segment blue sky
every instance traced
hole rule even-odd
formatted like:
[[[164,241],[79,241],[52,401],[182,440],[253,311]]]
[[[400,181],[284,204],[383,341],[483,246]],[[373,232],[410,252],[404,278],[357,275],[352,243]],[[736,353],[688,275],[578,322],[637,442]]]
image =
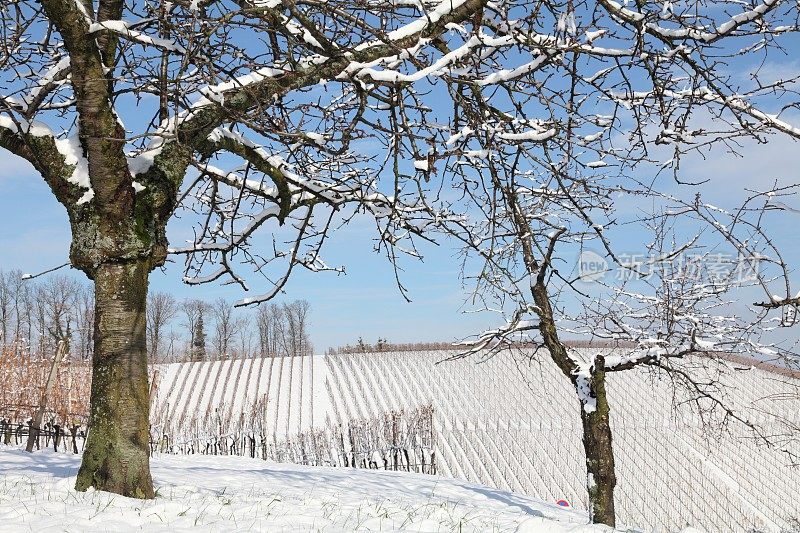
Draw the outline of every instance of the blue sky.
[[[402,280],[413,302],[406,302],[395,285],[393,269],[385,258],[372,252],[375,231],[365,224],[356,224],[339,231],[326,247],[325,258],[330,265],[345,265],[347,275],[328,273],[312,274],[298,269],[281,300],[304,298],[312,304],[312,340],[319,352],[328,347],[354,342],[360,335],[371,342],[381,336],[395,342],[447,341],[463,338],[498,325],[498,317],[488,313],[463,313],[466,293],[459,276],[460,266],[456,248],[444,241],[441,246],[423,245],[424,261],[403,260]],[[27,163],[5,152],[0,152],[0,261],[0,268],[38,272],[66,262],[70,237],[65,211],[54,199],[45,183]],[[706,190],[707,198],[721,205],[734,205],[744,188],[758,188],[778,178],[785,183],[797,182],[800,165],[800,143],[778,137],[763,145],[746,145],[745,158],[735,158],[718,149],[705,160],[691,160],[684,167],[687,174],[712,180]],[[151,275],[151,289],[170,292],[179,297],[194,297],[211,300],[221,296],[233,300],[243,295],[236,287],[213,285],[189,287],[180,282],[182,272],[179,263]],[[787,259],[796,265],[800,260],[797,236],[800,214],[782,213],[774,225],[776,241],[787,251]],[[634,253],[640,252],[641,242],[635,237],[622,234],[617,248]],[[253,292],[264,292],[268,286],[253,286]]]
[[[342,229],[326,245],[323,258],[330,266],[345,266],[347,275],[329,273],[313,274],[298,269],[279,300],[306,299],[312,304],[312,339],[319,352],[328,347],[353,342],[360,336],[372,342],[380,336],[394,342],[448,341],[460,339],[498,325],[499,317],[492,314],[463,313],[468,290],[461,286],[459,256],[453,245],[444,241],[440,247],[421,244],[425,262],[403,259],[401,279],[413,301],[407,303],[396,286],[393,269],[384,256],[373,253],[375,230],[367,225],[355,224]],[[39,272],[68,261],[70,234],[65,211],[54,199],[45,183],[27,163],[0,149],[0,269],[20,269],[27,272]],[[732,156],[721,146],[703,158],[693,156],[682,163],[683,176],[688,180],[711,180],[703,189],[705,199],[722,207],[736,206],[746,188],[763,190],[776,179],[785,184],[800,182],[800,143],[781,137],[771,137],[768,144],[745,143],[738,151],[745,157]],[[210,300],[223,296],[232,301],[243,296],[235,286],[207,285],[189,288],[181,283],[181,257],[178,262],[150,275],[152,290],[171,292],[180,298],[193,297]],[[785,212],[770,215],[776,243],[784,250],[789,263],[800,265],[797,231],[800,214]],[[765,79],[796,75],[800,67],[792,57],[773,54],[761,73]],[[643,252],[641,233],[621,231],[614,236],[618,251],[635,254]],[[734,76],[747,86],[747,72],[762,59],[759,53],[737,61]],[[143,126],[149,115],[131,112],[124,117],[129,126]],[[270,288],[265,281],[263,286],[252,285],[253,293],[267,292]],[[181,227],[171,233],[173,244],[180,244]],[[800,125],[800,116],[786,114],[784,118]],[[800,198],[786,201],[800,210]],[[565,257],[565,262],[575,264],[577,257]],[[792,37],[787,44],[794,50],[796,39]],[[800,277],[795,276],[795,292],[799,287]]]
[[[459,310],[464,298],[459,279],[459,265],[455,250],[446,246],[423,246],[426,261],[404,260],[402,278],[413,301],[407,303],[395,285],[394,271],[384,257],[373,252],[374,229],[355,225],[341,230],[327,246],[325,258],[330,265],[345,265],[347,274],[296,272],[279,301],[304,298],[312,304],[312,340],[318,350],[353,342],[360,336],[374,342],[379,336],[394,342],[415,342],[459,339],[493,325],[494,316],[462,315]],[[26,272],[39,272],[68,261],[70,236],[66,214],[42,179],[26,162],[0,150],[0,251],[0,270],[20,269]],[[178,263],[151,274],[151,289],[174,293],[178,298],[191,297],[211,300],[221,296],[234,301],[242,296],[241,290],[231,286],[208,285],[191,287],[181,284],[182,264]],[[253,285],[253,292],[265,292],[269,287]],[[75,276],[84,279],[82,272],[72,271]]]

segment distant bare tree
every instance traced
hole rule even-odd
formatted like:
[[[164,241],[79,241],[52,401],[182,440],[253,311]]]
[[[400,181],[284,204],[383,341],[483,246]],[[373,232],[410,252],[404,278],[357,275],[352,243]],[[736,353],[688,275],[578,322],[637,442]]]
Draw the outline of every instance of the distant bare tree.
[[[148,295],[147,312],[147,331],[149,351],[151,362],[161,362],[164,358],[161,351],[163,341],[163,337],[165,328],[178,313],[178,306],[176,300],[171,294],[159,292],[150,292]]]
[[[273,304],[260,306],[257,311],[255,320],[258,330],[259,348],[263,357],[310,355],[313,351],[308,330],[308,318],[311,308],[310,304],[304,300],[297,300],[281,305]]]
[[[79,291],[76,297],[75,312],[75,334],[73,334],[74,343],[76,348],[72,354],[74,356],[84,360],[90,359],[92,353],[94,342],[94,295],[92,286],[83,286]]]
[[[286,324],[285,331],[285,345],[287,354],[291,356],[301,356],[310,355],[313,350],[310,341],[309,335],[307,330],[308,316],[310,312],[310,304],[305,300],[298,300],[283,305],[283,313]]]
[[[21,271],[12,272],[14,311],[15,318],[14,335],[15,342],[19,345],[24,344],[29,351],[33,343],[34,307],[33,295],[34,291],[29,283],[27,283],[23,280]]]
[[[273,337],[272,318],[269,305],[261,305],[257,307],[255,321],[258,330],[259,352],[262,357],[273,356],[275,355],[271,351],[271,342]]]
[[[39,343],[39,351],[42,356],[54,354],[58,342],[65,338],[76,318],[76,304],[83,287],[80,283],[73,278],[61,275],[50,276],[42,283],[37,286],[35,291],[38,327],[40,336]]]
[[[233,339],[241,329],[243,324],[239,317],[235,315],[233,306],[223,298],[219,298],[212,303],[211,308],[211,312],[215,320],[214,326],[213,345],[216,357],[219,359],[225,359],[231,356],[232,343]]]
[[[284,349],[283,342],[285,324],[284,324],[282,308],[274,303],[267,305],[259,305],[257,312],[256,319],[258,330],[260,352],[262,356],[269,357],[275,357],[282,354]]]
[[[0,346],[10,342],[9,335],[11,324],[13,309],[13,283],[11,277],[11,273],[7,273],[0,269]]]
[[[238,345],[239,355],[242,357],[248,357],[253,355],[253,339],[254,337],[252,328],[253,322],[250,316],[239,316],[239,338]]]
[[[69,356],[84,359],[89,358],[93,346],[94,328],[94,298],[92,288],[69,276],[57,275],[42,279],[31,279],[17,270],[0,273],[0,344],[13,345],[19,352],[36,354],[41,357],[52,357],[57,344],[65,337],[67,329],[70,329],[71,346],[67,352]]]

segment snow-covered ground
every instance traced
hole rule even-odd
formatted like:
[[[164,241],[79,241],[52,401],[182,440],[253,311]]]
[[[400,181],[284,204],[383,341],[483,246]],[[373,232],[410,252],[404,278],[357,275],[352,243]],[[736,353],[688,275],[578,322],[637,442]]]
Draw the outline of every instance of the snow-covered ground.
[[[28,531],[169,531],[175,533],[182,531],[418,531],[592,533],[611,531],[607,527],[586,525],[586,515],[524,496],[442,477],[415,474],[300,466],[233,457],[189,456],[161,456],[152,458],[152,470],[157,491],[156,500],[142,501],[101,492],[77,493],[73,488],[80,457],[44,451],[28,454],[21,450],[0,446],[0,530],[5,532]]]

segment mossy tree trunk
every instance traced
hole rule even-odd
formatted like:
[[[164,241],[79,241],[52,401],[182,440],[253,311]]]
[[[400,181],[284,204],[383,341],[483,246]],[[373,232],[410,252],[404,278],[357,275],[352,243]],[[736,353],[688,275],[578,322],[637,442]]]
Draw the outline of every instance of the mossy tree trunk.
[[[74,92],[78,123],[77,132],[93,195],[87,202],[83,197],[86,191],[69,183],[76,167],[66,162],[49,136],[38,140],[37,154],[29,154],[57,198],[66,208],[72,231],[70,258],[72,266],[84,272],[95,284],[95,337],[89,431],[76,484],[76,490],[97,489],[139,498],[153,498],[154,492],[149,467],[149,394],[146,345],[146,302],[149,271],[165,263],[167,242],[165,228],[176,203],[177,193],[190,159],[191,150],[177,143],[164,147],[149,171],[136,175],[137,192],[126,155],[126,131],[113,108],[115,68],[118,57],[118,37],[112,32],[91,33],[86,11],[92,12],[92,3],[42,0],[44,12],[61,36],[70,59],[70,82]],[[124,7],[122,0],[104,0],[97,5],[97,22],[121,19]],[[40,163],[39,154],[51,154],[50,158]]]
[[[95,275],[96,311],[91,399],[90,428],[82,462],[77,479],[76,490],[85,490],[90,487],[136,498],[152,498],[154,493],[149,466],[149,393],[146,346],[145,313],[149,267],[143,260],[124,263],[109,263],[100,265]]]
[[[609,408],[605,388],[605,373],[602,356],[597,356],[589,380],[589,395],[595,399],[595,406],[593,410],[582,407],[581,418],[583,434],[583,443],[586,456],[587,486],[590,504],[590,517],[592,522],[615,526],[615,517],[614,494],[616,483],[614,455],[611,430],[609,420]]]

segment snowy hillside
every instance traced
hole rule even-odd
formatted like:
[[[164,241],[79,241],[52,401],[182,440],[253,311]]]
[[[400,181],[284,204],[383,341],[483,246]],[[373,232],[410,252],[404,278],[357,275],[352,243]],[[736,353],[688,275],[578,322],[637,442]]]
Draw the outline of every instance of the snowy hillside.
[[[154,501],[141,501],[101,492],[80,493],[73,490],[80,457],[43,451],[32,455],[8,448],[0,448],[0,523],[4,532],[43,531],[119,532],[136,530],[157,531],[255,531],[284,532],[407,531],[444,532],[597,533],[610,530],[604,526],[584,525],[587,516],[523,496],[458,481],[423,475],[286,465],[233,457],[172,456],[155,457],[151,463],[158,496]]]
[[[586,475],[578,415],[579,406],[573,390],[548,357],[531,360],[529,353],[505,352],[485,361],[459,360],[436,364],[453,352],[411,351],[300,357],[254,358],[161,365],[153,368],[152,449],[199,457],[236,455],[311,465],[326,465],[425,472],[525,495],[553,504],[563,498],[578,510],[587,508]],[[641,369],[607,377],[617,472],[616,509],[619,522],[658,532],[675,532],[691,524],[710,533],[793,531],[800,519],[800,471],[781,450],[756,444],[752,432],[734,419],[725,420],[725,411],[706,404],[702,417],[714,427],[726,421],[728,432],[706,431],[690,393],[673,387],[670,378]],[[714,395],[776,440],[787,435],[788,426],[800,424],[800,381],[796,374],[741,362],[689,358],[682,367],[700,382],[717,384]],[[22,439],[12,432],[9,443],[19,445]]]
[[[585,471],[576,398],[568,383],[547,357],[531,361],[527,354],[503,353],[487,361],[461,360],[438,364],[449,353],[421,351],[283,358],[178,364],[162,367],[153,405],[154,422],[176,436],[197,433],[197,426],[219,427],[217,420],[229,420],[227,427],[260,425],[265,434],[281,438],[315,427],[380,417],[382,413],[430,405],[434,414],[436,473],[554,502],[564,498],[575,508],[586,509]],[[800,516],[800,473],[780,451],[755,444],[750,431],[728,420],[729,434],[706,433],[688,392],[674,391],[668,378],[641,369],[626,373],[624,379],[612,373],[608,383],[617,468],[617,511],[619,520],[655,531],[676,531],[690,524],[712,532],[789,530]],[[770,435],[780,435],[786,428],[775,423],[800,423],[800,380],[789,374],[775,373],[737,363],[688,360],[685,369],[700,380],[720,383],[719,396]],[[721,423],[719,410],[703,415],[714,424]],[[675,508],[664,508],[666,502],[676,502]],[[335,464],[331,457],[321,464]]]
[[[407,407],[414,401],[433,403],[437,433],[437,470],[442,474],[554,501],[565,498],[577,509],[588,507],[585,485],[586,473],[581,439],[578,401],[571,387],[548,357],[531,360],[529,354],[504,352],[486,361],[460,360],[438,364],[448,352],[387,353],[336,355],[328,358],[336,398],[344,399],[342,418]],[[755,531],[776,532],[790,530],[800,516],[800,472],[782,452],[755,444],[751,432],[728,419],[728,433],[705,432],[689,392],[673,388],[668,377],[639,369],[622,375],[609,374],[608,387],[617,471],[616,510],[619,521],[637,525],[651,531],[672,532],[689,525],[720,533]],[[690,359],[684,365],[698,380],[720,382],[719,394],[727,404],[761,425],[766,433],[780,436],[785,422],[800,423],[800,379],[732,363]],[[703,413],[709,423],[720,424],[722,413]]]
[[[219,420],[237,422],[243,412],[249,420],[256,412],[272,435],[280,438],[326,424],[325,416],[329,414],[329,398],[324,385],[327,379],[327,367],[323,358],[310,356],[280,357],[252,358],[164,365],[157,365],[152,374],[154,396],[152,400],[151,417],[155,425],[167,427],[178,433],[204,425],[219,426]]]

